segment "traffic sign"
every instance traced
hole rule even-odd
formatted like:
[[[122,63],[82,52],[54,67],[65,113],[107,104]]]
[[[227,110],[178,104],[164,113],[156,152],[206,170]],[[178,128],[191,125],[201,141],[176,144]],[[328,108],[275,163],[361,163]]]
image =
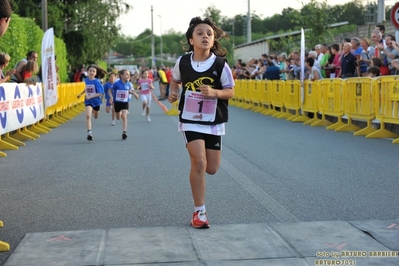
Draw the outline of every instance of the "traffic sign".
[[[391,18],[391,22],[392,22],[396,29],[399,29],[399,2],[397,2],[393,7],[391,11],[390,18]]]

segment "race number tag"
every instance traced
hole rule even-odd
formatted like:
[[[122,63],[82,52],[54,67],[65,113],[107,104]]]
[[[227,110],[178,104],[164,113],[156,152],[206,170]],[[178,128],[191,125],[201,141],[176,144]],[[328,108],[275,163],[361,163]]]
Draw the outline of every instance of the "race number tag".
[[[149,83],[142,83],[141,85],[141,89],[142,91],[146,91],[149,90]]]
[[[116,98],[115,100],[119,102],[128,102],[129,92],[130,91],[122,90],[117,90],[116,94]]]
[[[91,97],[90,98],[95,94],[96,90],[95,91],[95,86],[90,84],[87,84],[85,90],[86,97],[87,96]]]
[[[216,114],[217,102],[217,98],[208,97],[204,97],[201,92],[196,92],[187,90],[185,94],[185,98],[182,115],[182,118],[186,120],[196,121],[203,122],[214,122]]]

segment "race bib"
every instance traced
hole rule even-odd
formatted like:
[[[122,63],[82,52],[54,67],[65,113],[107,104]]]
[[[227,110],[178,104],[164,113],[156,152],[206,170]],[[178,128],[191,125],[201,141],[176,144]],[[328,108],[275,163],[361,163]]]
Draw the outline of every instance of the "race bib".
[[[94,95],[96,91],[95,88],[95,86],[90,84],[88,84],[87,86],[86,84],[85,92],[86,96],[92,97],[92,95]]]
[[[185,94],[185,99],[182,114],[182,118],[186,120],[202,122],[214,122],[215,120],[217,105],[217,98],[208,97],[204,97],[201,92],[196,92],[187,90]]]
[[[116,98],[115,100],[119,102],[128,102],[129,96],[129,91],[123,90],[117,90],[116,94]]]
[[[149,90],[149,83],[142,83],[141,86],[141,90],[144,91]]]

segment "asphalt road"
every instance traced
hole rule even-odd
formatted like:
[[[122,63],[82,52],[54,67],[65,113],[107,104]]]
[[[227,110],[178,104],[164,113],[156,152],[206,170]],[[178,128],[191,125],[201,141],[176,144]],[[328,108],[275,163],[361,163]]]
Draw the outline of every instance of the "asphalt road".
[[[0,230],[0,240],[5,241],[11,245],[12,251],[0,253],[0,266],[4,263],[26,233],[74,230],[188,225],[193,207],[188,179],[189,160],[181,134],[177,130],[177,116],[166,116],[159,106],[152,102],[152,122],[148,122],[141,115],[140,103],[134,100],[131,104],[127,140],[121,140],[122,129],[120,120],[115,126],[111,126],[110,115],[105,113],[103,106],[99,119],[93,122],[94,142],[86,141],[85,118],[82,114],[37,139],[14,151],[6,151],[7,157],[0,158],[0,218],[5,224]],[[399,146],[386,139],[367,139],[348,133],[329,131],[321,127],[312,127],[266,116],[231,106],[230,118],[223,141],[223,148],[221,166],[217,174],[207,178],[206,204],[211,225],[243,224],[277,222],[395,219],[399,217],[399,158]],[[170,104],[163,102],[169,108]]]

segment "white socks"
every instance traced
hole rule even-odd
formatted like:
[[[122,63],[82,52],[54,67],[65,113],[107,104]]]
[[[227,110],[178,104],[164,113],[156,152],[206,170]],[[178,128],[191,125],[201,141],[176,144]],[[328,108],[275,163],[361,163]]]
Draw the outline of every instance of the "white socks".
[[[201,211],[206,212],[206,210],[205,205],[201,205],[203,206],[194,207],[194,212],[196,212]]]

